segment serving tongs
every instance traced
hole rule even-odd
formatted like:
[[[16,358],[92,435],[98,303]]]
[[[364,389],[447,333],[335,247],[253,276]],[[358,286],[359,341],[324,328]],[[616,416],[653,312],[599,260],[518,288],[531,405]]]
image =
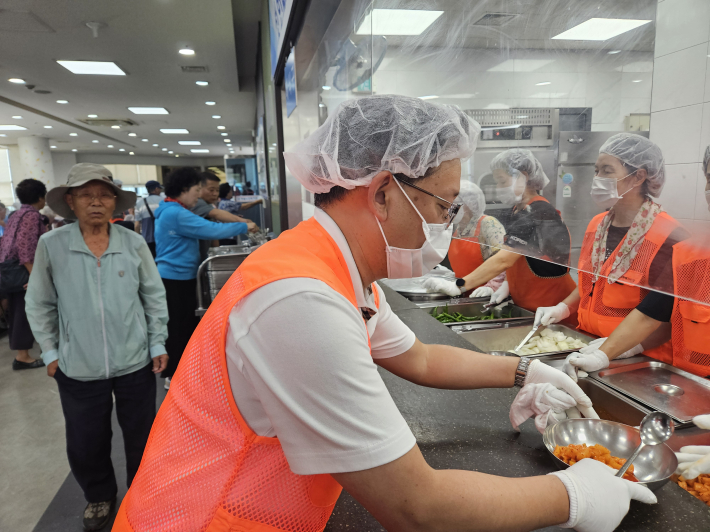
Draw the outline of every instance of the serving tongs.
[[[495,307],[509,303],[512,299],[512,297],[508,296],[500,302],[498,303],[494,303],[490,302],[482,306],[482,310],[485,311],[489,310],[490,308]]]
[[[520,343],[512,352],[517,353],[534,335],[540,327],[541,325],[539,322],[538,324],[533,326],[531,330],[524,338]]]

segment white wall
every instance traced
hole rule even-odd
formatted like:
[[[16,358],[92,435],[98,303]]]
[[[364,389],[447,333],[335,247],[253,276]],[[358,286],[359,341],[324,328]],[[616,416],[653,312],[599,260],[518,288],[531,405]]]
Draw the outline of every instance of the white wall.
[[[54,170],[55,182],[61,184],[66,183],[69,172],[72,166],[77,163],[75,153],[69,152],[52,152],[52,159]]]
[[[659,0],[657,12],[657,26],[651,110],[650,138],[660,146],[665,156],[667,178],[660,202],[668,213],[680,220],[691,230],[710,232],[710,216],[703,192],[706,182],[702,166],[703,154],[710,141],[710,0]]]

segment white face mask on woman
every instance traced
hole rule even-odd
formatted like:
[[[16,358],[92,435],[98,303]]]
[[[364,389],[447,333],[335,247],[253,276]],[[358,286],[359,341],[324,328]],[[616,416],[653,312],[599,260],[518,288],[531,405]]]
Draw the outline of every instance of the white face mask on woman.
[[[592,198],[599,207],[606,210],[611,208],[627,193],[638,185],[634,185],[621,195],[618,194],[618,190],[617,183],[636,172],[633,172],[620,179],[601,177],[595,175],[590,193]]]
[[[446,224],[428,224],[396,179],[397,185],[422,220],[422,228],[426,239],[422,247],[417,249],[408,249],[391,247],[388,243],[380,222],[376,219],[383,236],[386,248],[388,279],[400,279],[420,277],[430,271],[444,259],[448,252],[453,232],[453,223],[446,228]]]
[[[501,188],[496,188],[496,197],[501,203],[506,204],[515,204],[519,203],[522,199],[522,195],[516,195],[514,185],[509,186]]]

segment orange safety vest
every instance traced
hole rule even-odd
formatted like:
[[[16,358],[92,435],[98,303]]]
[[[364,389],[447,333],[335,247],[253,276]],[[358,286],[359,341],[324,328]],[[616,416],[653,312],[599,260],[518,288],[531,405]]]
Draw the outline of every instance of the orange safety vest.
[[[702,377],[710,376],[710,253],[708,246],[689,241],[684,241],[674,245],[673,260],[673,271],[675,291],[677,295],[671,320],[672,327],[673,365]],[[705,304],[694,302],[699,300]],[[696,300],[692,301],[683,298],[688,298]]]
[[[324,529],[342,488],[330,475],[298,475],[291,472],[279,440],[255,434],[240,414],[231,392],[225,350],[229,313],[241,299],[264,285],[286,278],[310,278],[321,280],[356,306],[355,293],[346,263],[336,243],[319,223],[311,218],[257,250],[245,260],[221,290],[192,336],[154,423],[138,472],[120,508],[113,528],[114,532],[174,531],[239,532],[318,532]],[[379,303],[378,291],[373,287],[377,307]]]
[[[611,270],[614,261],[625,238],[619,244],[602,266],[598,283],[593,282],[593,270],[591,262],[591,253],[597,228],[606,214],[602,213],[594,217],[586,229],[578,265],[580,303],[578,311],[579,328],[601,337],[608,337],[632,310],[642,302],[649,290],[639,286],[649,286],[648,276],[653,259],[670,234],[681,224],[664,212],[660,212],[646,234],[639,250],[629,269],[616,283],[610,284],[606,278]],[[660,346],[644,352],[644,354],[670,364],[672,360],[672,346],[670,340]]]
[[[475,241],[460,237],[455,237],[451,242],[448,254],[449,261],[457,278],[463,278],[483,264],[484,260],[481,245]],[[480,235],[482,221],[484,217],[482,215],[479,219],[474,232],[473,239],[477,240]]]
[[[553,306],[562,301],[572,293],[576,286],[568,271],[561,276],[549,277],[542,277],[535,274],[530,267],[526,257],[522,256],[506,271],[506,279],[509,285],[510,294],[515,304],[530,311],[535,312],[538,307]],[[537,201],[550,202],[543,197],[538,195],[532,198],[525,206]],[[550,260],[545,255],[540,260]]]

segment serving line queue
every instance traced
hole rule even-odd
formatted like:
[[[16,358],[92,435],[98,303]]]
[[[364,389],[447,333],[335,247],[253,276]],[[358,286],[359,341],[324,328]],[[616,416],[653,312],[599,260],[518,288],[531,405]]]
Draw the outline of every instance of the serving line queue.
[[[613,469],[592,460],[583,460],[568,469],[538,477],[509,479],[468,471],[436,470],[428,466],[377,370],[377,366],[422,386],[453,389],[521,386],[509,413],[515,427],[532,416],[539,431],[553,420],[552,413],[577,407],[586,417],[597,418],[589,399],[569,376],[536,360],[491,356],[445,345],[423,345],[391,310],[375,279],[420,277],[442,261],[449,249],[460,188],[461,160],[472,155],[481,127],[458,109],[401,96],[373,96],[342,103],[320,128],[284,156],[290,170],[316,198],[315,216],[253,252],[223,287],[190,340],[156,420],[138,472],[119,511],[113,530],[323,530],[343,487],[389,530],[532,529],[556,524],[585,531],[613,530],[627,512],[631,498],[653,504],[657,499],[647,488],[615,477]],[[517,502],[519,512],[507,512],[511,495]]]

